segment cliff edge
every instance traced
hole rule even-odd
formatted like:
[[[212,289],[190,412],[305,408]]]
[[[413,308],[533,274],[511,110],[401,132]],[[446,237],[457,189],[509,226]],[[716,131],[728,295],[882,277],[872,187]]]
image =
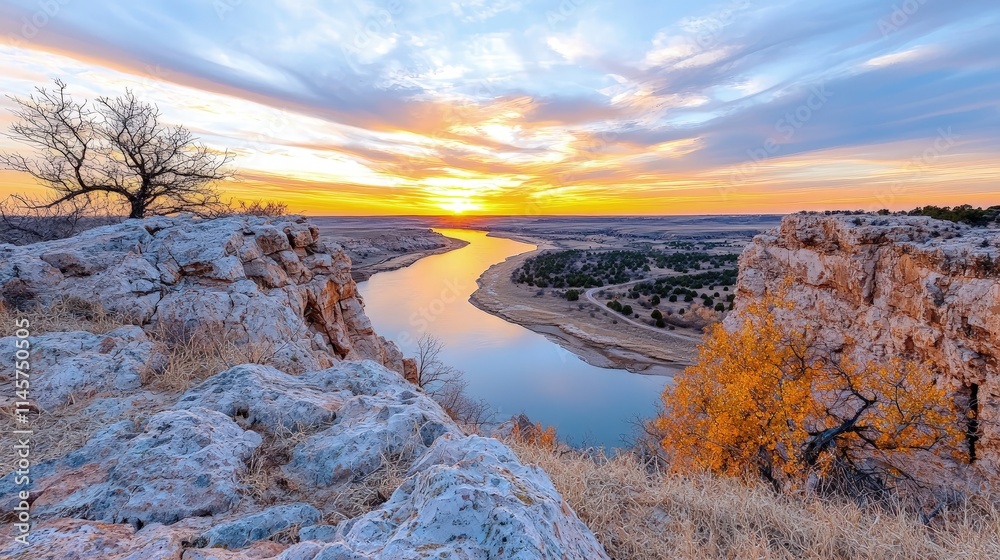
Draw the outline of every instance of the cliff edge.
[[[796,214],[785,217],[778,228],[757,236],[741,257],[735,312],[726,321],[727,328],[736,325],[749,302],[779,288],[786,278],[790,284],[784,297],[794,303],[796,319],[818,326],[828,345],[859,363],[901,356],[928,362],[970,417],[978,419],[979,438],[968,443],[976,447],[975,469],[995,479],[1000,461],[1000,231],[915,216],[837,215]]]
[[[285,560],[462,558],[601,559],[608,555],[538,467],[526,466],[499,440],[466,434],[440,406],[400,374],[413,365],[372,329],[350,275],[350,261],[338,246],[325,243],[307,221],[237,217],[214,220],[181,217],[137,220],[91,230],[73,238],[21,247],[0,245],[0,290],[5,337],[0,339],[0,354],[11,357],[0,371],[0,383],[9,388],[22,375],[7,366],[25,339],[30,345],[30,399],[24,406],[4,396],[0,403],[12,427],[32,429],[25,465],[4,456],[0,492],[0,517],[4,522],[0,558],[227,560],[277,558]],[[177,388],[157,382],[175,368],[207,368],[196,356],[178,355],[190,339],[253,349],[254,363],[229,364],[193,377],[200,382]],[[62,323],[46,312],[68,302],[92,302],[126,320],[110,325],[88,318],[88,307],[79,307],[81,319]],[[3,448],[13,449],[13,430],[3,429]],[[31,515],[21,530],[19,510]],[[12,324],[30,317],[30,326]]]

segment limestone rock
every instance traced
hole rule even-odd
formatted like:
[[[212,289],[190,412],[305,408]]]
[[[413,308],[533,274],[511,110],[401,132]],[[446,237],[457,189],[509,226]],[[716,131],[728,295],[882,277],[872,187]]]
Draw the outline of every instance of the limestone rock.
[[[386,396],[360,396],[351,400],[340,410],[336,423],[327,429],[311,436],[293,449],[292,461],[283,469],[289,477],[319,489],[346,484],[362,479],[381,467],[387,459],[407,464],[422,453],[439,437],[447,433],[460,434],[459,430],[439,406],[430,399],[411,390]]]
[[[32,516],[36,519],[48,519],[60,517],[85,517],[92,503],[101,497],[111,469],[126,450],[130,442],[137,434],[135,427],[131,421],[122,421],[111,425],[93,435],[84,446],[60,458],[43,462],[31,467]],[[13,472],[0,479],[0,504],[4,511],[11,511],[15,504],[14,498],[23,487],[16,484],[17,478]]]
[[[146,524],[151,522],[170,523],[189,517],[209,515],[227,511],[239,500],[240,476],[245,470],[244,461],[261,442],[261,437],[253,432],[246,432],[223,414],[203,409],[195,409],[188,411],[166,411],[151,417],[145,431],[132,440],[111,472],[102,495],[91,506],[88,516],[101,521]]]
[[[738,325],[749,301],[774,291],[786,278],[791,282],[786,298],[794,304],[795,312],[787,320],[805,321],[819,327],[829,344],[860,364],[902,355],[930,364],[962,406],[969,406],[971,392],[978,392],[981,438],[978,443],[978,468],[988,476],[996,476],[1000,467],[1000,230],[974,227],[922,217],[857,215],[853,216],[796,214],[785,217],[779,228],[757,236],[741,257],[735,312],[724,321],[727,328]]]
[[[320,521],[322,515],[320,511],[307,504],[298,503],[273,507],[258,513],[243,517],[234,521],[214,526],[195,542],[202,547],[220,547],[230,549],[243,548],[256,541],[263,540],[291,527],[305,527],[314,525]]]
[[[32,470],[35,518],[76,517],[110,523],[130,523],[138,527],[154,522],[169,524],[187,518],[227,512],[239,500],[241,487],[239,477],[245,470],[244,460],[261,441],[259,434],[245,431],[223,414],[205,409],[193,409],[188,411],[167,411],[152,415],[145,430],[137,436],[131,422],[120,422],[97,434],[82,448],[61,459],[40,464]],[[0,480],[0,488],[7,497],[14,488],[14,478],[9,475]]]
[[[286,559],[346,558],[400,560],[434,557],[532,559],[600,559],[608,557],[590,532],[562,500],[545,474],[538,469],[520,464],[511,451],[494,439],[448,435],[438,439],[426,456],[411,467],[411,475],[382,507],[365,515],[339,524],[334,542],[325,544],[312,541],[293,546],[281,556]]]
[[[31,338],[32,393],[39,407],[46,409],[65,404],[75,399],[83,399],[101,392],[125,392],[138,389],[145,375],[162,367],[166,359],[160,347],[149,339],[140,327],[126,326],[102,335],[81,331],[48,333]],[[15,337],[0,338],[0,347],[8,356],[14,353]]]
[[[219,412],[229,417],[244,418],[248,426],[262,425],[272,433],[278,432],[279,427],[288,430],[303,428],[318,429],[332,424],[337,416],[336,412],[352,394],[344,392],[328,391],[310,383],[308,378],[292,376],[268,366],[248,364],[235,367],[215,375],[187,391],[177,402],[175,409],[205,408]]]
[[[128,316],[146,328],[162,329],[174,336],[207,335],[229,337],[238,344],[252,344],[273,356],[273,361],[291,372],[325,368],[340,360],[372,359],[397,371],[403,371],[402,357],[395,345],[375,335],[350,275],[350,261],[338,246],[321,242],[317,229],[303,220],[238,217],[203,220],[181,216],[133,220],[88,230],[75,237],[21,247],[0,244],[0,300],[12,306],[43,305],[68,297],[100,303],[106,310]]]

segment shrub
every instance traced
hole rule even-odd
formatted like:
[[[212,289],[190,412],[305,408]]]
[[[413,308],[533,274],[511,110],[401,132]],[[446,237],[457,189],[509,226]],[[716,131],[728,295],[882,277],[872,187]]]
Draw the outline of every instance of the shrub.
[[[963,457],[958,416],[944,389],[937,386],[925,365],[896,359],[886,364],[853,364],[828,353],[809,331],[797,330],[775,317],[773,309],[793,310],[779,298],[771,297],[748,306],[744,324],[732,332],[715,324],[700,347],[698,361],[675,378],[662,395],[665,410],[656,423],[663,434],[662,445],[670,455],[675,470],[702,469],[733,476],[754,473],[777,486],[801,484],[811,473],[827,474],[843,468],[875,481],[899,478],[915,479],[916,475],[909,467],[915,452],[934,452],[948,461]]]

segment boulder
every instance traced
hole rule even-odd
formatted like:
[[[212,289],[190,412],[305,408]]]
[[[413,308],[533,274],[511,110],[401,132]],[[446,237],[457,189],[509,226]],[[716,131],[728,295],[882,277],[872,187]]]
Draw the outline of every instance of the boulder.
[[[305,485],[319,489],[339,486],[358,481],[382,467],[388,459],[400,465],[407,465],[420,455],[439,437],[445,434],[461,434],[460,430],[439,406],[427,397],[410,390],[389,395],[359,396],[348,401],[340,410],[334,425],[309,437],[293,449],[291,462],[282,469],[288,477]]]
[[[258,513],[242,517],[236,520],[214,526],[194,542],[201,547],[220,547],[230,549],[243,548],[254,542],[267,539],[284,530],[294,527],[306,527],[317,524],[322,516],[321,512],[308,504],[297,503],[272,507]]]
[[[218,373],[187,391],[177,402],[175,408],[181,410],[196,408],[204,408],[216,411],[232,418],[241,418],[249,427],[262,426],[271,433],[278,433],[280,428],[285,430],[308,429],[314,430],[331,425],[337,416],[337,411],[352,394],[342,391],[329,391],[310,383],[309,378],[292,376],[269,366],[246,364]]]
[[[523,466],[508,448],[496,440],[474,436],[457,436],[450,434],[437,439],[432,448],[410,468],[409,477],[384,505],[368,514],[339,524],[332,542],[308,541],[292,547],[281,556],[286,559],[348,558],[398,560],[419,559],[432,557],[579,560],[607,559],[607,555],[592,534],[565,503],[540,468]]]
[[[142,433],[136,433],[132,422],[120,422],[96,434],[80,449],[62,458],[37,465],[32,470],[33,515],[37,519],[75,517],[109,523],[130,523],[138,528],[153,522],[168,524],[187,518],[228,512],[239,500],[242,487],[240,479],[246,468],[244,461],[262,441],[257,433],[245,431],[223,414],[205,409],[193,409],[182,411],[166,411],[153,415]],[[12,473],[0,480],[0,489],[5,497],[16,495]]]
[[[48,409],[100,393],[124,393],[139,389],[144,376],[163,367],[166,360],[161,346],[151,341],[139,327],[125,326],[102,335],[81,331],[49,333],[31,337],[32,394],[39,408]],[[8,355],[13,355],[15,337],[0,338],[0,348]]]
[[[246,469],[244,461],[262,441],[260,435],[242,429],[226,416],[206,409],[193,409],[185,411],[165,411],[151,417],[144,432],[132,440],[110,472],[104,488],[87,513],[88,518],[115,523],[127,522],[139,526],[154,522],[169,524],[188,517],[212,515],[228,511],[239,501],[242,484],[239,479]]]

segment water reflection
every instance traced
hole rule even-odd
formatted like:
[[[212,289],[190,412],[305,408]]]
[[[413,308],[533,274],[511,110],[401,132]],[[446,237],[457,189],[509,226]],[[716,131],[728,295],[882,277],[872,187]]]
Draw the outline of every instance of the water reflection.
[[[488,267],[508,257],[535,249],[533,245],[500,238],[488,237],[485,232],[453,229],[438,229],[441,234],[470,242],[468,246],[445,254],[427,257],[404,269],[377,274],[358,286],[366,304],[366,311],[378,333],[397,342],[407,355],[414,355],[417,341],[425,331],[439,338],[446,344],[442,356],[445,362],[464,371],[471,397],[485,399],[505,417],[524,411],[534,421],[556,426],[561,437],[574,444],[618,446],[631,429],[629,421],[635,417],[648,417],[653,413],[655,402],[665,383],[665,378],[632,374],[626,371],[593,367],[536,333],[479,310],[467,301],[477,286],[475,281]]]

